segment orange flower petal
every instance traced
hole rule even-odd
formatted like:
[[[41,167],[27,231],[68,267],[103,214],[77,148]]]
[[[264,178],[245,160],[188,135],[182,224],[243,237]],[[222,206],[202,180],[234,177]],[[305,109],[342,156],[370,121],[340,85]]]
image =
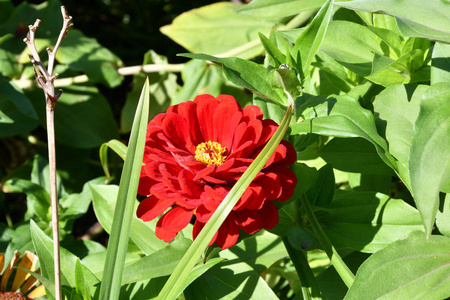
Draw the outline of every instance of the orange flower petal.
[[[32,275],[27,272],[18,268],[28,269],[26,270],[34,271],[38,260],[38,257],[34,254],[28,251],[27,250],[25,254],[17,265],[18,269],[17,268],[16,273],[11,289],[13,291],[15,291],[21,287],[23,285],[22,284]]]
[[[20,257],[20,252],[17,251],[17,249],[14,253],[14,255],[10,263],[4,273],[1,281],[0,288],[1,291],[6,291],[7,284],[13,270],[13,267],[16,263]]]
[[[46,294],[45,290],[44,285],[41,285],[36,288],[30,293],[27,296],[27,298],[32,299],[36,299],[46,295]]]

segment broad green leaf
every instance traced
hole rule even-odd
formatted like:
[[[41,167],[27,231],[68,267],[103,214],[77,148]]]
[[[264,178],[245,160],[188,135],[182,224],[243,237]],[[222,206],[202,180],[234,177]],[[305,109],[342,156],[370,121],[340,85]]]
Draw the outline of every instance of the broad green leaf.
[[[309,77],[309,69],[312,61],[323,41],[330,21],[333,9],[333,5],[330,4],[332,0],[328,0],[322,7],[312,21],[296,40],[294,46],[291,50],[290,53],[296,63],[297,70],[300,72],[303,80]]]
[[[435,43],[433,48],[431,66],[431,84],[433,85],[437,83],[444,82],[450,82],[450,45],[442,43]]]
[[[316,277],[320,290],[323,294],[328,300],[340,300],[344,299],[345,295],[348,291],[348,289],[332,265],[323,272]],[[361,264],[370,256],[367,254],[356,251],[344,257],[343,259],[347,266],[355,273],[356,273]]]
[[[135,74],[133,77],[133,90],[127,94],[127,98],[121,112],[120,127],[121,133],[129,133],[131,129],[132,124],[135,111],[138,104],[139,96],[141,91],[141,87],[144,83],[147,76],[148,76],[150,83],[150,93],[152,96],[152,104],[149,116],[150,120],[157,114],[165,111],[171,103],[171,101],[176,91],[177,85],[176,81],[178,77],[173,73],[165,71],[160,71],[147,74],[143,72]],[[168,64],[167,58],[163,56],[156,54],[153,50],[149,50],[144,56],[143,65],[150,64],[160,65],[162,67]]]
[[[108,158],[108,147],[112,150],[117,154],[124,160],[126,155],[127,150],[127,146],[125,145],[121,142],[117,140],[114,139],[100,145],[99,154],[101,164],[106,177],[106,180],[109,181],[111,176],[109,171]]]
[[[259,34],[259,38],[260,36],[261,43],[263,46],[268,55],[274,60],[276,68],[280,67],[281,64],[285,64],[286,62],[286,55],[284,55],[282,51],[280,51],[274,43],[264,35],[260,33]]]
[[[103,228],[109,233],[111,233],[112,223],[113,218],[116,205],[116,201],[119,187],[115,185],[90,185],[93,198],[94,211]],[[165,242],[157,238],[155,234],[155,229],[157,221],[156,219],[150,222],[144,222],[138,218],[137,218],[135,213],[133,213],[131,224],[130,235],[131,240],[146,254],[148,255],[166,246]],[[134,200],[136,205],[138,203]]]
[[[324,52],[350,70],[360,75],[366,76],[370,74],[372,69],[372,64],[374,53],[382,55],[383,53],[382,49],[379,44],[377,35],[368,28],[358,24],[346,21],[332,21],[329,25],[324,39],[319,49]]]
[[[308,190],[306,194],[311,205],[315,206],[324,207],[328,207],[333,198],[335,190],[335,179],[333,171],[332,165],[328,164],[319,169],[318,174],[318,178],[314,185]]]
[[[75,269],[75,277],[76,289],[77,293],[82,295],[83,300],[87,300],[91,299],[91,296],[94,296],[95,290],[95,285],[100,282],[90,271],[86,272],[87,268],[81,263],[79,259],[77,259]]]
[[[305,97],[303,102],[300,97],[296,109],[297,123],[291,126],[291,134],[304,133],[311,133],[339,137],[361,137],[372,143],[375,147],[379,155],[387,165],[396,170],[396,164],[394,160],[387,151],[387,142],[379,135],[375,126],[374,116],[370,111],[363,109],[357,101],[347,96],[326,97]]]
[[[286,16],[292,16],[302,12],[311,10],[318,9],[327,1],[325,0],[254,0],[248,4],[237,11],[240,13],[251,15],[264,19],[275,19]]]
[[[266,233],[260,236],[253,238],[246,239],[240,243],[224,251],[220,252],[220,257],[228,259],[209,270],[201,277],[196,280],[186,289],[184,294],[187,299],[220,299],[224,298],[233,299],[278,299],[259,274],[266,270],[269,266],[280,259],[288,256],[288,255],[280,238]]]
[[[448,237],[450,237],[450,193],[447,193],[444,199],[441,199],[441,201],[436,220],[436,225],[439,230],[440,233]]]
[[[26,133],[34,129],[38,124],[38,117],[30,101],[19,89],[15,84],[8,81],[8,79],[0,75],[0,138]],[[42,103],[45,101],[42,94]]]
[[[359,138],[344,139],[340,138],[334,138],[318,151],[318,153],[326,162],[330,164],[336,169],[347,172],[367,174],[394,174],[392,169],[383,162],[377,152],[374,146],[366,140]]]
[[[125,267],[123,273],[122,284],[127,284],[162,276],[170,275],[189,247],[193,243],[189,240],[184,238],[180,239],[168,244],[165,242],[163,247],[132,263]],[[138,232],[146,238],[149,237],[147,232]]]
[[[450,241],[448,237],[431,235],[427,237],[421,232],[413,232],[407,238],[393,243],[369,257],[359,268],[353,285],[346,296],[345,300],[361,299],[444,299],[450,296],[450,279],[448,275],[450,271]]]
[[[407,0],[403,1],[375,0],[358,0],[349,2],[335,2],[335,4],[353,10],[377,13],[384,13],[396,17],[400,32],[406,36],[422,37],[435,40],[439,40],[449,42],[450,25],[450,21],[448,17],[450,14],[450,6],[446,2],[437,0],[429,1],[425,1]]]
[[[393,199],[386,195],[372,192],[346,192],[337,190],[335,194],[334,198],[327,210],[328,214],[321,218],[320,222],[324,224],[324,230],[336,248],[349,248],[363,252],[373,253],[382,249],[393,242],[402,238],[414,231],[424,229],[418,211],[414,208],[403,201],[404,200]]]
[[[450,89],[450,83],[439,83],[430,87],[424,94],[421,101],[419,114],[413,128],[409,160],[409,170],[411,190],[418,209],[420,211],[427,235],[430,235],[432,230],[439,204],[439,193],[444,184],[450,179],[450,139],[448,138],[450,130]]]
[[[271,81],[265,67],[256,63],[238,58],[220,58],[203,54],[186,54],[181,54],[181,56],[197,59],[208,60],[219,63],[223,65],[223,71],[228,80],[234,84],[248,89],[254,92],[258,96],[264,99],[273,101],[285,105],[288,103],[286,97],[280,98],[279,94],[272,90]]]
[[[166,35],[192,53],[207,53],[213,55],[224,54],[231,51],[235,52],[232,56],[244,58],[251,58],[261,53],[262,48],[259,43],[258,32],[265,34],[269,33],[270,29],[275,23],[265,22],[254,17],[239,14],[235,11],[243,6],[235,3],[219,2],[186,12],[175,18],[172,24],[164,26],[160,29],[162,33]]]
[[[27,194],[27,207],[33,215],[35,215],[41,220],[48,223],[51,221],[50,200],[50,196],[48,192],[42,187],[28,180],[20,179],[19,178],[15,179],[14,178],[6,181],[3,186],[4,191],[10,193],[23,193]]]
[[[119,188],[110,237],[108,244],[107,253],[101,287],[100,288],[100,299],[105,300],[111,300],[118,299],[119,295],[123,271],[133,215],[136,196],[141,168],[145,142],[146,130],[148,121],[149,103],[149,83],[147,79],[144,85],[141,95],[129,141],[127,155],[125,161],[121,178]]]
[[[292,114],[293,102],[287,110],[283,119],[276,131],[259,154],[229,192],[223,200],[199,234],[178,265],[161,291],[159,295],[160,299],[172,299],[177,297],[182,291],[185,286],[189,273],[195,265],[211,240],[226,218],[247,188],[268,160],[282,139],[289,127]]]
[[[347,173],[348,178],[348,182],[352,190],[357,191],[369,191],[378,192],[384,194],[390,194],[392,186],[392,182],[393,178],[392,175],[385,175],[353,173]],[[399,198],[402,196],[398,196]]]
[[[376,97],[373,103],[375,113],[378,115],[377,121],[380,131],[384,132],[389,145],[389,152],[398,162],[398,173],[405,184],[409,187],[409,173],[408,169],[409,157],[413,127],[419,113],[421,99],[423,94],[430,87],[422,85],[395,85],[386,88]]]
[[[371,74],[366,78],[373,82],[384,86],[388,86],[396,84],[420,81],[425,82],[429,80],[429,75],[426,73],[420,75],[414,74],[418,67],[422,66],[416,63],[419,61],[423,63],[424,57],[423,51],[419,49],[415,49],[410,52],[405,54],[395,61],[387,57],[376,54],[373,61],[372,70]]]
[[[372,26],[367,26],[367,28],[373,32],[389,46],[389,52],[387,56],[388,56],[394,59],[398,59],[401,55],[402,45],[403,40],[402,36],[391,30],[385,28],[381,28]]]
[[[54,280],[53,247],[53,242],[36,224],[32,219],[30,222],[31,227],[30,229],[34,247],[35,247],[39,259],[42,275],[52,281]],[[77,257],[65,249],[60,246],[61,270],[61,283],[66,286],[75,287],[76,285],[76,277],[75,272],[78,259]],[[95,284],[99,282],[98,280],[92,272],[84,266],[81,266],[84,276],[89,280],[87,282],[89,291],[93,293]]]
[[[122,64],[119,58],[106,48],[102,47],[95,39],[86,37],[81,31],[74,29],[70,29],[68,34],[61,44],[55,58],[62,64],[67,64],[70,69],[84,72],[89,78],[91,82],[103,84],[110,88],[118,86],[122,82],[123,78],[118,72],[117,70]]]

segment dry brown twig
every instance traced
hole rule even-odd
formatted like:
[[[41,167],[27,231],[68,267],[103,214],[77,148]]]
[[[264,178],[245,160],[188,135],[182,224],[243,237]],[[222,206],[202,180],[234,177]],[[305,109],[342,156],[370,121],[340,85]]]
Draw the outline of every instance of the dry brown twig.
[[[46,103],[47,134],[49,159],[50,181],[50,196],[52,211],[52,224],[53,230],[54,252],[55,293],[55,298],[58,300],[62,299],[60,268],[59,233],[59,222],[57,194],[56,175],[55,133],[54,130],[54,110],[56,103],[62,93],[61,89],[55,96],[54,80],[59,76],[56,72],[53,76],[55,57],[56,53],[63,39],[67,35],[69,28],[74,24],[70,22],[73,17],[67,16],[64,5],[60,9],[63,17],[63,26],[52,52],[49,47],[46,49],[49,57],[47,69],[43,64],[35,45],[35,34],[41,20],[37,19],[34,24],[29,26],[29,31],[24,41],[27,45],[32,53],[29,57],[34,66],[35,77],[38,83],[42,88],[44,92]]]

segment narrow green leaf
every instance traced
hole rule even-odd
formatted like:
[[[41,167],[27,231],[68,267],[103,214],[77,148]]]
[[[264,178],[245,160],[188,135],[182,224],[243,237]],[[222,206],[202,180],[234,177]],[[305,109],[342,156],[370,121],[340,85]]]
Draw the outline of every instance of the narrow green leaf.
[[[449,140],[450,124],[450,83],[440,83],[430,87],[425,93],[422,98],[419,115],[414,125],[409,158],[409,171],[412,194],[414,198],[418,209],[421,214],[427,235],[430,235],[432,230],[439,204],[439,193],[443,186],[450,178],[450,138]]]
[[[275,61],[276,65],[276,67],[278,67],[282,64],[286,63],[286,56],[277,48],[275,44],[264,35],[260,33],[259,32],[259,36],[262,44],[268,55]]]
[[[309,77],[309,69],[312,61],[316,53],[321,45],[327,31],[328,25],[331,19],[333,9],[333,5],[331,5],[331,0],[328,0],[322,7],[307,28],[301,34],[296,41],[294,46],[291,51],[292,56],[296,62],[297,71],[301,72],[302,80]]]
[[[112,150],[117,154],[124,160],[126,155],[127,150],[127,146],[125,145],[121,142],[115,139],[111,140],[106,143],[104,143],[100,146],[99,153],[101,164],[106,177],[106,179],[107,183],[110,179],[110,175],[108,162],[108,158],[107,154],[108,148]]]
[[[260,171],[280,142],[289,127],[290,120],[292,115],[293,103],[291,103],[287,110],[282,122],[277,130],[261,152],[255,159],[227,195],[216,210],[197,237],[163,288],[159,295],[158,299],[175,299],[182,291],[186,280],[190,272],[223,222],[226,218],[259,171]]]
[[[354,283],[345,298],[346,300],[361,299],[444,299],[450,296],[450,256],[450,238],[442,236],[426,236],[421,232],[413,232],[408,238],[398,241],[375,253],[366,260],[358,270]]]
[[[132,129],[126,157],[121,178],[112,228],[107,250],[107,257],[105,262],[104,273],[102,283],[100,290],[100,299],[107,300],[118,299],[120,290],[123,270],[130,231],[131,224],[142,162],[148,118],[149,104],[149,83],[146,79],[141,95]]]

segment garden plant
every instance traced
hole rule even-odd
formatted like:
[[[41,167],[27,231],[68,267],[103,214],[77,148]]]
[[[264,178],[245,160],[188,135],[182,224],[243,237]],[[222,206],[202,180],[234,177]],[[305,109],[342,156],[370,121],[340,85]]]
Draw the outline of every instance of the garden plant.
[[[450,3],[445,0],[333,0],[174,1],[125,1],[114,0],[76,1],[49,0],[36,3],[0,0],[0,200],[3,213],[0,220],[0,299],[438,299],[450,299]]]

